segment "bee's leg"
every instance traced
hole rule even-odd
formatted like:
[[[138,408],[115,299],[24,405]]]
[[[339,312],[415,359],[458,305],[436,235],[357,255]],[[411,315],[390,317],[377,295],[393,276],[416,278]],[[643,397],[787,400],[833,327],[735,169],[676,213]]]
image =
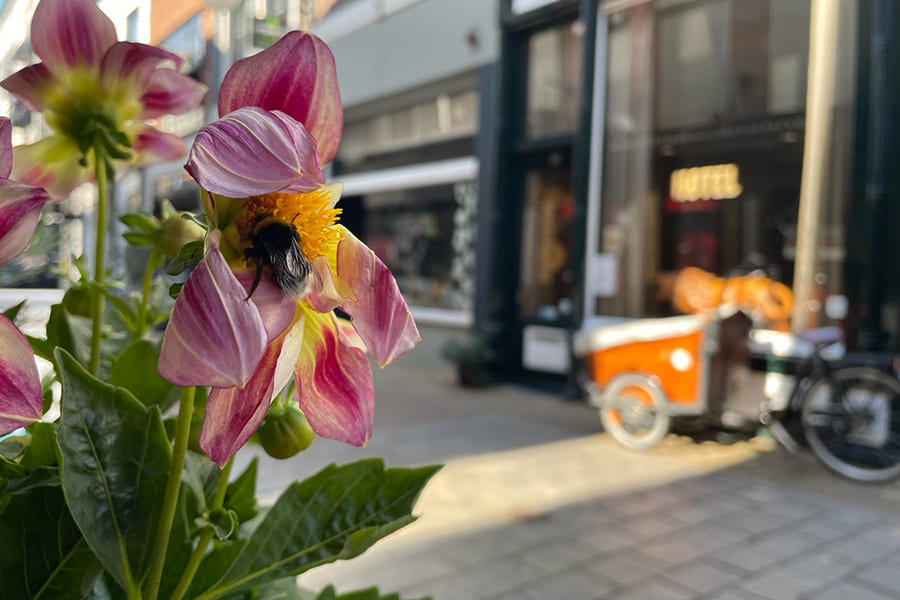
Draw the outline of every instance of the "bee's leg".
[[[263,266],[261,261],[257,261],[257,268],[255,278],[250,290],[246,299],[249,300],[257,288],[261,280]]]

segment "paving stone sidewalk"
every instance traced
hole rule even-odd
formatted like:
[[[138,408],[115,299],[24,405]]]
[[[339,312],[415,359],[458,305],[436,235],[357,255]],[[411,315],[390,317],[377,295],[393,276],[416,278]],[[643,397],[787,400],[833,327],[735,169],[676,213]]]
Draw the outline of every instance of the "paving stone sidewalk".
[[[791,456],[766,439],[726,446],[671,437],[658,447],[643,453],[627,452],[601,432],[594,411],[584,405],[505,385],[475,392],[455,388],[448,370],[404,361],[376,375],[376,434],[367,448],[360,450],[319,440],[297,460],[281,462],[261,457],[260,487],[270,500],[291,480],[312,473],[331,461],[343,462],[370,455],[384,456],[390,465],[417,465],[443,461],[448,466],[432,480],[416,508],[422,519],[359,558],[314,570],[299,579],[313,590],[333,582],[342,592],[373,585],[414,599],[430,595],[436,600],[650,600],[661,599],[774,600],[800,598],[858,600],[900,598],[900,485],[862,486],[830,474],[810,456]]]

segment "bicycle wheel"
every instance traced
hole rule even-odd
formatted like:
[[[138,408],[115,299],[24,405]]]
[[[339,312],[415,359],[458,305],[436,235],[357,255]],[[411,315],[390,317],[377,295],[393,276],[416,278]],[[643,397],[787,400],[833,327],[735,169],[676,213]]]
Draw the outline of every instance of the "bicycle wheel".
[[[666,401],[663,391],[645,375],[634,373],[627,373],[619,376],[609,383],[600,406],[600,418],[605,430],[611,434],[620,444],[632,449],[647,449],[661,441],[669,432],[670,418],[665,412]]]
[[[820,379],[811,386],[803,401],[802,422],[805,435],[814,454],[830,469],[848,478],[865,482],[885,481],[900,475],[900,381],[883,372],[865,367],[847,367],[833,372],[830,377]]]

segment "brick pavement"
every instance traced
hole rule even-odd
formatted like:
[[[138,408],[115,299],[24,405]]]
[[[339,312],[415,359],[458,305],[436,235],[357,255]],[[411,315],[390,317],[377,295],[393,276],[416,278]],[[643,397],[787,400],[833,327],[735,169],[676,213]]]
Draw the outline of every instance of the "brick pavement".
[[[401,360],[400,364],[376,374],[376,436],[362,451],[321,440],[291,462],[262,458],[260,488],[271,500],[289,480],[309,474],[329,462],[382,454],[390,465],[414,465],[440,461],[448,465],[429,485],[416,507],[422,519],[357,559],[320,568],[300,577],[301,583],[315,589],[332,582],[343,592],[373,585],[414,598],[431,595],[437,600],[632,600],[676,599],[743,600],[900,598],[900,484],[861,487],[829,473],[810,456],[791,456],[764,438],[727,447],[709,443],[697,445],[676,436],[644,454],[623,450],[600,430],[590,407],[507,385],[476,392],[456,388],[447,369]]]

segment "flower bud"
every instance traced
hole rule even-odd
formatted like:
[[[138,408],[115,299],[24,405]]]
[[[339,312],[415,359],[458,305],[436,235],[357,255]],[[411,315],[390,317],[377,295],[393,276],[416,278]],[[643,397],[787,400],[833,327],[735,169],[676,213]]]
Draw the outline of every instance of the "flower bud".
[[[257,432],[261,444],[266,453],[275,458],[282,459],[290,458],[308,447],[315,438],[315,434],[302,411],[295,404],[282,405],[276,402],[272,407]]]
[[[164,219],[161,224],[159,243],[159,248],[169,258],[175,258],[183,246],[192,241],[202,240],[206,233],[203,227],[190,218],[185,218],[186,212],[178,212]]]
[[[91,315],[92,295],[89,289],[80,286],[76,286],[69,289],[65,294],[62,301],[63,306],[68,313],[75,316],[88,317]]]

